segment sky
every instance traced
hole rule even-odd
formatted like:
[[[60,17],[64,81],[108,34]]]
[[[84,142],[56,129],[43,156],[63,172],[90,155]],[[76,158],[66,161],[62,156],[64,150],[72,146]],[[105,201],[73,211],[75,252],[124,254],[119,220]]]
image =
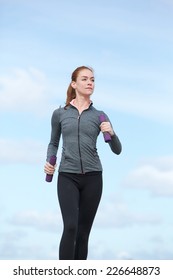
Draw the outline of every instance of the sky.
[[[144,260],[148,259],[163,260],[173,259],[173,151],[172,147],[173,135],[173,8],[173,0],[107,0],[83,1],[29,0],[0,0],[0,175],[1,179],[0,194],[0,260],[41,260],[58,260],[58,251],[62,230],[62,220],[57,195],[57,170],[52,183],[45,183],[44,165],[46,160],[47,145],[50,139],[50,119],[54,110],[65,103],[67,88],[70,82],[71,74],[76,67],[84,65],[93,67],[95,75],[95,89],[92,99],[95,107],[108,115],[115,131],[121,141],[123,149],[120,155],[115,155],[104,141],[101,132],[98,138],[97,146],[103,167],[104,188],[102,197],[90,236],[88,259],[99,260],[133,259]],[[60,159],[62,142],[58,151],[58,163]]]

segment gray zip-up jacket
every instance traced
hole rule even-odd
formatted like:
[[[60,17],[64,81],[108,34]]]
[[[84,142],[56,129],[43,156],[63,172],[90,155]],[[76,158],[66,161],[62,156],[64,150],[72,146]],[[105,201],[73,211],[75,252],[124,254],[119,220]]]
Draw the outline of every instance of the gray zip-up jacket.
[[[89,172],[96,171],[102,171],[102,165],[98,155],[96,146],[97,138],[100,132],[100,125],[99,116],[105,112],[100,111],[93,107],[92,102],[88,109],[84,110],[80,115],[76,107],[70,105],[66,108],[59,108],[54,111],[52,116],[51,123],[52,128],[51,133],[51,137],[50,142],[48,146],[47,153],[47,162],[52,155],[56,155],[59,145],[60,137],[62,134],[62,139],[63,143],[61,161],[59,167],[59,172],[66,172],[82,174]],[[122,149],[121,144],[115,133],[109,143],[111,149],[116,155],[120,154]],[[108,122],[110,120],[105,113],[105,115]]]

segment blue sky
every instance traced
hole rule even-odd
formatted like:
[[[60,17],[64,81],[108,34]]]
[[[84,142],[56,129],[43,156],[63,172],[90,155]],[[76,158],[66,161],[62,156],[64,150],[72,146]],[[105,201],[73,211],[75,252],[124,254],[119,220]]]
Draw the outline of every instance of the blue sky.
[[[82,1],[0,0],[0,7],[0,163],[1,167],[0,220],[1,224],[0,237],[0,259],[58,259],[58,248],[62,230],[62,221],[56,194],[56,174],[51,185],[46,183],[43,169],[46,157],[47,146],[50,138],[50,119],[54,109],[65,103],[66,91],[70,81],[71,72],[80,65],[92,66],[95,70],[96,84],[95,91],[92,97],[95,106],[107,113],[123,145],[123,152],[118,157],[112,153],[108,145],[104,143],[102,135],[98,137],[98,149],[104,169],[104,192],[90,238],[88,259],[173,259],[173,220],[172,216],[173,206],[173,153],[172,149],[173,105],[173,0],[162,0]],[[57,156],[60,158],[62,142]]]

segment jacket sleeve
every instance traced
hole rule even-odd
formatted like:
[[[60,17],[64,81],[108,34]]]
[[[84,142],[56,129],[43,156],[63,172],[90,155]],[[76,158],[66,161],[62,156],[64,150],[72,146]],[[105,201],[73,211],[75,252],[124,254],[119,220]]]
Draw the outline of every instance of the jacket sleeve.
[[[120,141],[118,137],[115,133],[115,131],[113,136],[111,136],[111,141],[109,143],[111,149],[114,153],[118,155],[120,154],[122,150],[122,146]]]
[[[122,150],[122,146],[120,141],[114,130],[110,120],[108,116],[105,114],[107,121],[109,121],[111,125],[114,132],[114,134],[115,135],[111,136],[111,141],[109,143],[110,149],[111,147],[112,152],[118,155],[120,154]]]
[[[47,154],[47,161],[49,161],[50,157],[53,155],[57,156],[57,152],[59,145],[59,144],[61,133],[60,115],[60,111],[61,110],[57,109],[53,112],[51,120],[51,134],[50,141],[48,145]]]

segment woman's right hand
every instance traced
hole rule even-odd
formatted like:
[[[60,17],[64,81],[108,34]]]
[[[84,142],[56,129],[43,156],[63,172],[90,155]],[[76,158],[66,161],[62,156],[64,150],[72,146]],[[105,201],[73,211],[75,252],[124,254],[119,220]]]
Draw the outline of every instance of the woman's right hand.
[[[48,162],[47,161],[44,167],[44,171],[46,174],[53,175],[55,171],[56,167],[56,165],[54,166],[52,165]]]

